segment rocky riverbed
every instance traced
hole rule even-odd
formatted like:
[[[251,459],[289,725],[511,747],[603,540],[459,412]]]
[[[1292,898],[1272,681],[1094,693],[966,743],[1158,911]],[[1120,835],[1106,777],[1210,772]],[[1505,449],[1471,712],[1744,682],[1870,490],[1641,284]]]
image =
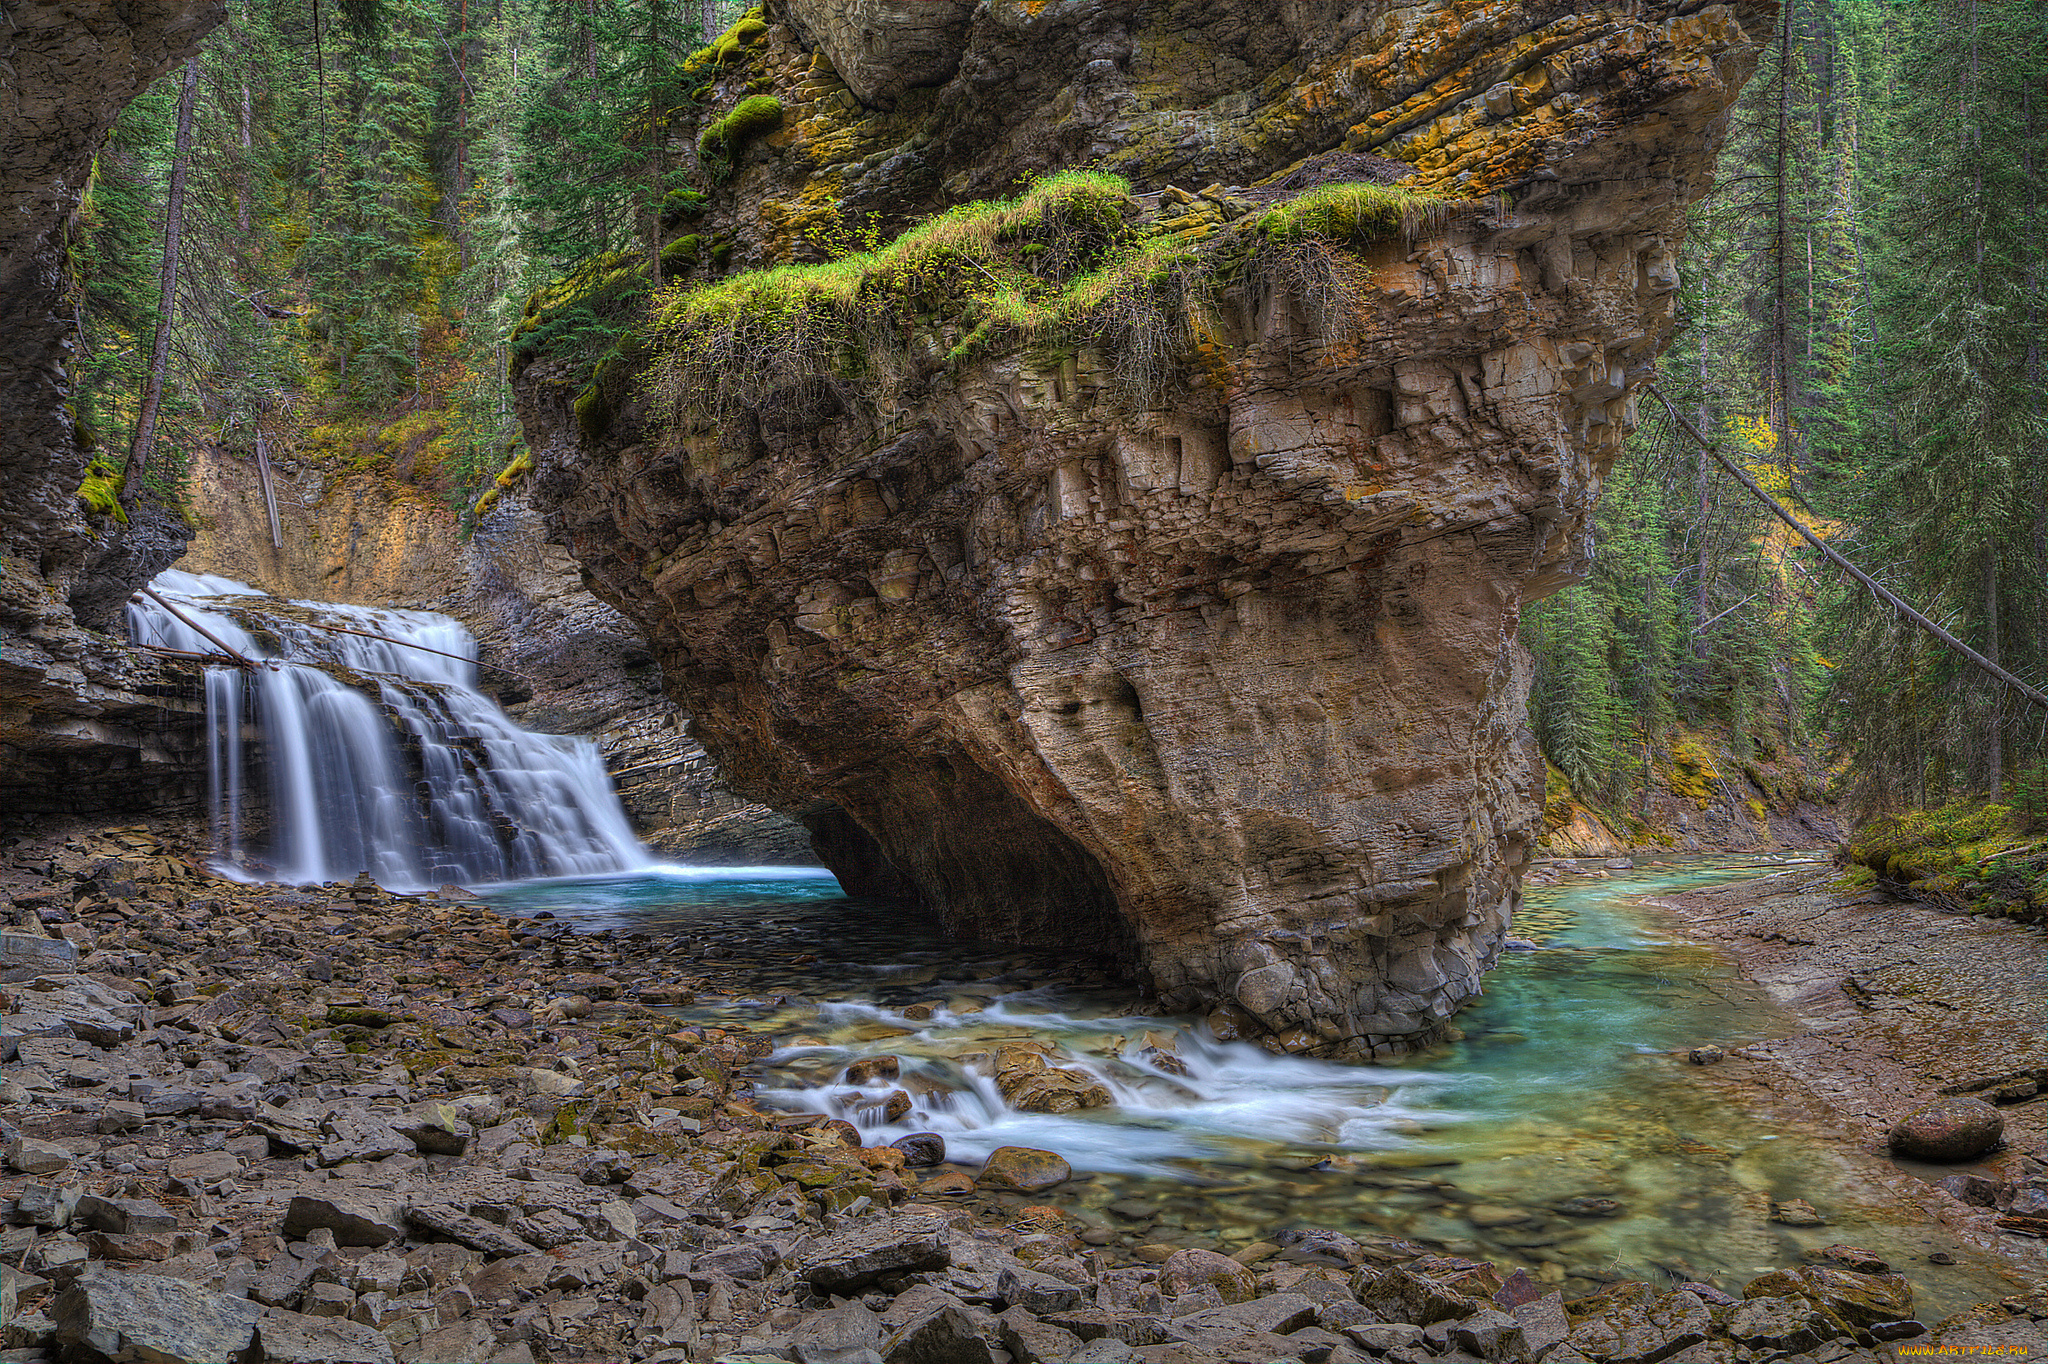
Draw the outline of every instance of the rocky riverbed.
[[[399,898],[368,884],[297,889],[221,882],[151,830],[20,840],[7,852],[8,950],[0,1056],[6,1063],[0,1267],[8,1360],[506,1361],[779,1359],[811,1364],[1043,1361],[1366,1360],[1730,1361],[1871,1359],[1906,1345],[2040,1340],[2048,1297],[2027,1294],[1923,1328],[1907,1280],[1868,1252],[1838,1245],[1748,1283],[1741,1299],[1707,1285],[1616,1283],[1575,1301],[1526,1274],[1406,1239],[1294,1226],[1232,1252],[1106,1240],[1050,1203],[1065,1166],[1054,1154],[1010,1148],[975,1166],[948,1165],[931,1137],[862,1148],[856,1127],[823,1114],[761,1112],[749,1072],[773,1041],[743,1026],[688,1026],[670,1010],[725,987],[718,942],[617,932],[576,935],[553,919],[509,919],[462,890]]]
[[[2048,1194],[2041,1186],[2048,1159],[2048,992],[2042,973],[2048,938],[2041,928],[1835,887],[1836,870],[1822,867],[1685,893],[1669,901],[1691,936],[1723,947],[1796,1025],[1788,1035],[1728,1050],[1705,1078],[1728,1088],[1735,1099],[1829,1131],[1836,1146],[1961,1239],[1993,1252],[2036,1279],[2048,1278]],[[1915,1112],[1936,1114],[1952,1147],[1945,1162],[1922,1159],[1938,1150],[1911,1132]]]

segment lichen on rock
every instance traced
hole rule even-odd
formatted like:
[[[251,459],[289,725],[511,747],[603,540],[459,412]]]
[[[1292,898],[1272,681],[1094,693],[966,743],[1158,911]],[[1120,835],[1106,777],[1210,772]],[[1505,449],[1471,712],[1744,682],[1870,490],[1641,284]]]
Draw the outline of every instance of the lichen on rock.
[[[844,23],[825,7],[783,0],[745,67],[782,105],[781,126],[714,191],[689,231],[733,247],[664,295],[643,334],[645,377],[616,362],[602,385],[609,422],[594,436],[577,419],[589,361],[526,342],[518,392],[536,463],[530,490],[601,595],[647,629],[671,691],[737,790],[797,815],[850,891],[916,895],[965,935],[1063,944],[1117,958],[1173,1008],[1209,1007],[1276,1049],[1361,1057],[1398,1054],[1438,1035],[1498,953],[1541,813],[1542,771],[1523,724],[1529,662],[1516,638],[1521,607],[1585,572],[1591,508],[1673,318],[1674,249],[1772,5],[1560,7],[1457,0],[1359,17],[1341,7],[864,4]],[[878,248],[829,260],[820,223],[876,235]]]

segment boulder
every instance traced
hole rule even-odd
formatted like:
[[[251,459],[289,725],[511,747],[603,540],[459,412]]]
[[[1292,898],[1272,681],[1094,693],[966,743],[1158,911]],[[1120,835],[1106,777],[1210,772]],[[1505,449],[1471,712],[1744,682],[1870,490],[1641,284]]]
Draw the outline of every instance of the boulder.
[[[516,1256],[532,1253],[537,1247],[501,1228],[470,1215],[457,1208],[440,1205],[417,1205],[405,1209],[404,1219],[412,1225],[443,1236],[488,1256]]]
[[[470,1364],[489,1359],[497,1352],[497,1342],[489,1322],[477,1317],[468,1317],[427,1331],[401,1351],[404,1364]],[[263,1328],[259,1324],[259,1340]]]
[[[938,1294],[883,1342],[879,1351],[886,1364],[996,1364],[996,1346],[992,1339],[998,1330],[992,1318],[945,1294]]]
[[[1520,1361],[1527,1357],[1529,1348],[1517,1317],[1493,1308],[1483,1309],[1451,1324],[1450,1340],[1456,1348],[1486,1361]]]
[[[1729,1311],[1723,1327],[1731,1340],[1756,1350],[1789,1353],[1804,1352],[1833,1338],[1838,1332],[1838,1327],[1802,1296],[1752,1297]]]
[[[847,1084],[864,1085],[881,1080],[896,1080],[900,1073],[900,1058],[894,1055],[880,1055],[860,1058],[849,1064],[843,1076]]]
[[[329,1114],[321,1124],[323,1137],[317,1148],[317,1158],[324,1167],[353,1161],[367,1162],[414,1150],[414,1142],[394,1129],[387,1115],[360,1108],[340,1108]]]
[[[1079,1336],[1053,1324],[1041,1321],[1023,1309],[1013,1308],[1004,1312],[998,1319],[1002,1344],[1020,1364],[1065,1364],[1081,1352],[1083,1343]]]
[[[1186,1248],[1175,1251],[1162,1265],[1159,1274],[1160,1292],[1172,1298],[1206,1286],[1214,1289],[1226,1304],[1244,1304],[1257,1296],[1256,1278],[1247,1267],[1221,1254],[1197,1248]],[[1277,1328],[1262,1326],[1251,1329],[1273,1330]]]
[[[2002,1139],[2005,1119],[1996,1107],[1978,1098],[1945,1098],[1920,1106],[1894,1125],[1889,1131],[1889,1146],[1894,1154],[1924,1161],[1947,1162],[1975,1159],[1996,1147]]]
[[[825,1311],[806,1314],[791,1333],[790,1345],[799,1364],[880,1364],[879,1348],[885,1335],[882,1320],[859,1301],[851,1301]]]
[[[80,1198],[76,1214],[96,1230],[117,1235],[176,1231],[179,1226],[178,1218],[153,1200],[141,1198],[111,1199],[89,1194]]]
[[[1560,1292],[1552,1292],[1515,1306],[1510,1311],[1522,1332],[1525,1346],[1532,1357],[1540,1358],[1548,1351],[1569,1338],[1571,1326]]]
[[[389,1338],[367,1325],[337,1317],[321,1318],[270,1309],[256,1322],[250,1359],[267,1364],[397,1364]],[[474,1348],[477,1340],[473,1331],[460,1340],[451,1340],[427,1349],[424,1337],[406,1358],[419,1364],[470,1364],[479,1355],[451,1353],[456,1349]],[[486,1331],[484,1339],[495,1343]]]
[[[450,1104],[430,1101],[413,1105],[390,1125],[398,1134],[410,1140],[414,1148],[423,1154],[462,1155],[474,1135],[475,1128]]]
[[[6,1161],[11,1169],[30,1175],[50,1175],[62,1171],[72,1164],[75,1158],[69,1150],[54,1143],[18,1136],[6,1143],[5,1151]]]
[[[1011,1307],[1021,1307],[1034,1314],[1041,1315],[1080,1306],[1084,1296],[1082,1289],[1063,1280],[1016,1263],[1003,1265],[998,1274],[997,1290],[1002,1302]]]
[[[332,1232],[338,1245],[357,1246],[377,1246],[401,1239],[405,1235],[406,1210],[400,1202],[372,1192],[337,1191],[333,1193],[301,1193],[293,1196],[279,1230],[289,1239],[302,1239],[311,1231],[322,1228]]]
[[[1463,1318],[1478,1310],[1480,1303],[1410,1270],[1396,1267],[1382,1270],[1363,1270],[1353,1279],[1353,1291],[1360,1303],[1386,1321],[1427,1326],[1436,1322]]]
[[[1265,1297],[1245,1300],[1178,1318],[1177,1325],[1184,1330],[1195,1332],[1224,1330],[1233,1333],[1253,1331],[1284,1335],[1315,1324],[1316,1304],[1305,1296],[1297,1294],[1276,1294]]]
[[[982,1186],[1031,1193],[1055,1187],[1069,1179],[1072,1173],[1070,1165],[1055,1153],[1034,1148],[1004,1146],[991,1153],[976,1182]]]
[[[945,1161],[946,1147],[943,1136],[937,1133],[925,1132],[908,1135],[891,1143],[893,1148],[904,1153],[906,1165],[913,1168],[923,1168],[939,1165]]]
[[[1898,1274],[1867,1274],[1825,1264],[1772,1271],[1748,1282],[1743,1289],[1744,1299],[1800,1296],[1854,1326],[1861,1327],[1909,1318],[1913,1315],[1913,1294],[1910,1282]]]
[[[96,1264],[88,1266],[57,1298],[52,1309],[56,1341],[68,1351],[121,1364],[216,1364],[241,1357],[250,1347],[263,1309],[247,1299],[225,1296],[177,1279],[145,1274],[119,1274]]]
[[[951,1262],[944,1222],[937,1218],[901,1217],[863,1225],[822,1239],[804,1255],[799,1273],[818,1292],[848,1297],[888,1273],[945,1269]]]
[[[1577,1321],[1564,1346],[1591,1358],[1613,1364],[1655,1364],[1708,1339],[1713,1325],[1705,1305],[1690,1292],[1675,1292],[1641,1305],[1628,1306]]]

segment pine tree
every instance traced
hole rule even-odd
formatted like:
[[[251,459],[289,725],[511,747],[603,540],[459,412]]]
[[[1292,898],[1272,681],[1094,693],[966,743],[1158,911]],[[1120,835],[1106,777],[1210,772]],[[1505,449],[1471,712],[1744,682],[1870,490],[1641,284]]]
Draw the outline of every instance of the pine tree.
[[[1888,414],[1887,431],[1866,423],[1856,474],[1854,557],[1991,660],[2036,681],[2047,663],[2048,591],[2034,550],[2043,516],[2040,452],[2045,438],[2038,391],[2039,250],[2045,228],[2036,173],[2043,135],[2033,111],[2048,64],[2048,16],[2040,6],[1940,0],[1902,14],[1900,71],[1885,141],[1891,164],[1872,272],[1881,332],[1860,377],[1868,403]],[[2022,733],[2008,698],[1972,669],[1856,594],[1844,592],[1835,610],[1837,671],[1831,712],[1864,770],[1907,799],[1926,802],[1963,789],[1997,793],[2011,770],[2007,750],[2019,738],[2038,762],[2039,728]]]

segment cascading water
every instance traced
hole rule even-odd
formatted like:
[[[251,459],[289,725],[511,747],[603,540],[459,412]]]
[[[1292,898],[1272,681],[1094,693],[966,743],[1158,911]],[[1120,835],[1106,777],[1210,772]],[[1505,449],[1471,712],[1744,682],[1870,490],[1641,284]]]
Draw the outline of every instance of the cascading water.
[[[188,619],[140,598],[127,608],[131,637],[154,648],[220,656],[210,634],[256,667],[208,667],[209,788],[216,849],[230,872],[301,884],[350,879],[364,870],[386,887],[401,889],[646,869],[650,859],[634,837],[594,745],[583,739],[526,732],[476,689],[475,639],[456,621],[431,613],[276,600],[238,581],[171,570],[151,586]],[[253,848],[252,780],[261,780],[268,796],[266,837]]]

